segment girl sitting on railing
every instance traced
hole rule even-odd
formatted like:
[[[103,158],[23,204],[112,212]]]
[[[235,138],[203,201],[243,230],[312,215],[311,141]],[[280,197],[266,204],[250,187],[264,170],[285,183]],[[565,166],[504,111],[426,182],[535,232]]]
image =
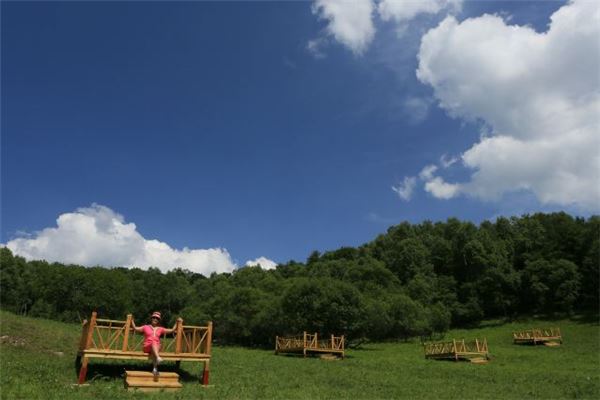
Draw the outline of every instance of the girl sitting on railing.
[[[172,329],[169,329],[159,326],[161,319],[161,312],[155,311],[151,316],[151,325],[144,325],[140,327],[136,327],[135,323],[132,318],[132,325],[135,331],[139,333],[143,333],[145,338],[144,337],[143,349],[144,353],[150,354],[153,360],[153,374],[158,376],[158,372],[157,368],[158,364],[162,362],[162,359],[159,354],[160,348],[161,347],[160,340],[161,335],[171,334],[176,328],[177,324],[176,323]]]

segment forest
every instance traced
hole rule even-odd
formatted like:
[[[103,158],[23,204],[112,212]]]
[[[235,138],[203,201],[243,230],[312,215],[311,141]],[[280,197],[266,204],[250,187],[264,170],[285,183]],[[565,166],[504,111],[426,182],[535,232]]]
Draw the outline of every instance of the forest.
[[[243,267],[232,273],[213,274],[208,277],[188,271],[184,266],[163,274],[156,268],[146,269],[103,266],[89,267],[25,260],[4,247],[0,249],[0,302],[2,308],[19,314],[71,322],[86,318],[94,310],[104,317],[120,319],[131,312],[141,324],[151,311],[160,309],[168,326],[180,315],[189,324],[200,324],[213,320],[215,343],[251,346],[270,346],[276,335],[293,334],[306,330],[323,334],[345,334],[353,344],[364,341],[403,340],[413,337],[429,338],[455,327],[472,327],[487,319],[513,320],[522,316],[567,316],[576,313],[598,313],[600,301],[600,215],[582,219],[560,212],[507,218],[503,217],[477,225],[451,218],[444,222],[403,223],[396,225],[366,244],[320,253],[314,250],[305,262],[289,261],[269,271],[256,267]]]

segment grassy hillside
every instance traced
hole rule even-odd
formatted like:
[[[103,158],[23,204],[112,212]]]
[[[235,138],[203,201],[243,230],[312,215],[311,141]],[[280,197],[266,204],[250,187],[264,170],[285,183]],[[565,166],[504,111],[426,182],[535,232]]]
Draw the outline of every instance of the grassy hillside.
[[[80,330],[78,325],[22,317],[0,311],[0,387],[2,399],[27,398],[61,399],[138,398],[182,399],[193,398],[306,398],[515,398],[600,398],[600,330],[598,324],[569,321],[530,321],[470,330],[456,330],[448,333],[447,338],[487,338],[493,359],[488,365],[425,360],[418,342],[370,344],[360,350],[348,351],[348,358],[342,361],[327,361],[314,358],[275,356],[272,351],[214,346],[210,388],[202,388],[196,379],[200,372],[200,364],[183,364],[183,390],[177,393],[140,394],[124,391],[122,373],[125,368],[145,369],[147,365],[143,363],[91,360],[88,376],[89,386],[77,387],[74,362]],[[510,333],[513,329],[555,325],[561,328],[566,343],[558,348],[513,346]]]

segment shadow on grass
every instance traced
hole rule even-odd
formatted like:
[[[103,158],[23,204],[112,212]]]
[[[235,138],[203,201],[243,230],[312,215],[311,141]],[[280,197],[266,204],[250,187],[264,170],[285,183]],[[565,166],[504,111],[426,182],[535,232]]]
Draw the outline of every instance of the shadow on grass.
[[[293,358],[304,359],[304,358],[309,359],[321,359],[325,361],[330,361],[333,359],[325,358],[321,357],[329,354],[327,353],[321,353],[323,354],[315,353],[308,353],[306,357],[304,357],[302,353],[280,353],[275,355],[279,357]],[[338,356],[334,356],[336,361],[337,360],[350,359],[355,357],[345,354],[344,358],[342,358]]]
[[[118,363],[114,362],[110,363],[99,361],[98,362],[90,361],[88,364],[87,381],[91,382],[95,380],[107,380],[111,381],[118,380],[123,380],[125,375],[125,370],[145,371],[152,372],[152,363],[144,363],[122,362]],[[202,363],[193,363],[200,366],[197,374],[193,374],[182,368],[178,368],[174,363],[167,363],[159,365],[159,372],[175,372],[179,374],[180,381],[185,382],[201,382],[202,374],[203,367]],[[80,361],[75,359],[75,373],[78,378],[80,365]]]
[[[597,313],[587,313],[583,314],[579,314],[575,316],[571,317],[571,320],[578,323],[599,325],[600,323],[600,315]]]
[[[592,312],[580,312],[576,314],[572,314],[557,312],[550,314],[524,314],[514,318],[506,322],[521,323],[527,323],[534,324],[538,321],[557,322],[564,320],[569,320],[578,323],[583,324],[600,325],[600,314],[594,311]]]

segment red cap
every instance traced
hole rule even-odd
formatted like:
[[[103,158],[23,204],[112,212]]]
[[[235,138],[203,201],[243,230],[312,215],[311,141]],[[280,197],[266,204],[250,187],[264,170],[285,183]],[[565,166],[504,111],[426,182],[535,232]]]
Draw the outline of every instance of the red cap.
[[[152,314],[151,318],[158,318],[159,320],[163,319],[161,317],[161,313],[157,311],[156,311]]]

